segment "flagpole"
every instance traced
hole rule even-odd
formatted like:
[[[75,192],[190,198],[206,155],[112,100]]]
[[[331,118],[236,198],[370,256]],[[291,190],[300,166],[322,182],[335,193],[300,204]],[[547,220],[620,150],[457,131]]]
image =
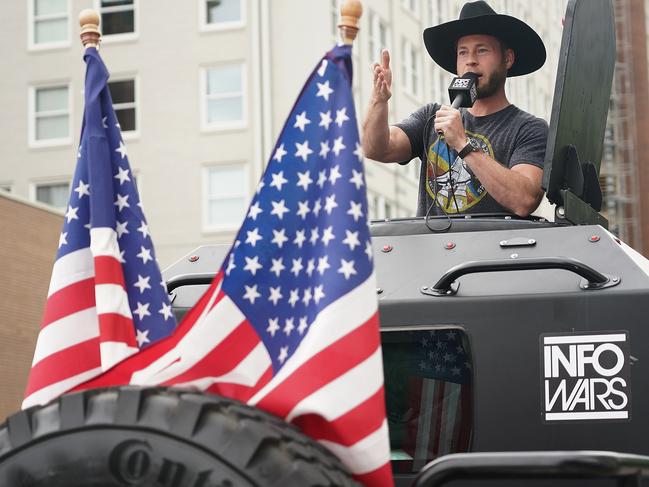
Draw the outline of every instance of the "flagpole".
[[[81,28],[80,37],[84,47],[93,47],[98,49],[101,38],[101,33],[99,29],[100,17],[97,11],[92,9],[84,9],[79,15],[79,21]]]
[[[340,9],[341,13],[341,22],[338,26],[340,31],[343,42],[346,45],[352,45],[359,31],[359,20],[363,12],[362,4],[360,0],[345,0],[342,4]]]

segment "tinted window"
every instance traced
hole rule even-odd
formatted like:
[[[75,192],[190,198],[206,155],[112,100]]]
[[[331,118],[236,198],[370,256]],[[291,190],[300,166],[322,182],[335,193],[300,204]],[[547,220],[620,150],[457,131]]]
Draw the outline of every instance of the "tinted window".
[[[393,470],[399,473],[417,472],[429,461],[446,454],[468,451],[472,427],[472,359],[466,334],[461,330],[448,328],[431,330],[382,331],[382,341],[385,377],[385,386]]]

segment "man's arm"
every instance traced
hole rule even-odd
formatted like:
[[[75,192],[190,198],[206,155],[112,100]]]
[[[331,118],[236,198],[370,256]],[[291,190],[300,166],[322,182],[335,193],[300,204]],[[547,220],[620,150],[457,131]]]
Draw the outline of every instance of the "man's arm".
[[[502,165],[497,161],[482,152],[472,152],[466,156],[464,160],[492,197],[499,203],[512,211],[518,216],[527,217],[537,208],[541,201],[543,196],[541,185],[543,170],[531,164],[520,163],[510,169]],[[452,148],[459,152],[465,147],[468,141],[462,122],[460,111],[447,106],[442,106],[437,113],[434,129],[443,131],[447,142]]]
[[[374,64],[374,72],[373,91],[364,123],[362,140],[363,150],[366,157],[381,162],[401,162],[411,159],[411,145],[409,139],[403,130],[395,126],[390,127],[388,123],[388,102],[391,97],[392,72],[390,68],[390,56],[388,50],[382,50],[382,64]]]
[[[465,157],[465,161],[492,197],[502,205],[511,210],[520,217],[527,217],[538,207],[543,197],[541,185],[543,170],[534,165],[521,163],[509,169],[482,152],[473,152]]]

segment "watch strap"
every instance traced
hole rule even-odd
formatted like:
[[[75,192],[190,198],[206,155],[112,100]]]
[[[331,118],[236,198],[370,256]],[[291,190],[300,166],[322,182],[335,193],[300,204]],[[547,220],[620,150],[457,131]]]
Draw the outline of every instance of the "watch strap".
[[[476,148],[472,143],[471,139],[468,139],[468,142],[458,154],[458,157],[462,159],[470,153],[476,151]]]

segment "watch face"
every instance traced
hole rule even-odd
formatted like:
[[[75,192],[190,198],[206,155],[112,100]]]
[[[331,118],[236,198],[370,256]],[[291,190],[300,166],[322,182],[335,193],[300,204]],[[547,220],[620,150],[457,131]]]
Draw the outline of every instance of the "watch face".
[[[481,147],[479,141],[474,138],[469,138],[469,142],[473,149],[473,151],[480,151],[481,149]]]

